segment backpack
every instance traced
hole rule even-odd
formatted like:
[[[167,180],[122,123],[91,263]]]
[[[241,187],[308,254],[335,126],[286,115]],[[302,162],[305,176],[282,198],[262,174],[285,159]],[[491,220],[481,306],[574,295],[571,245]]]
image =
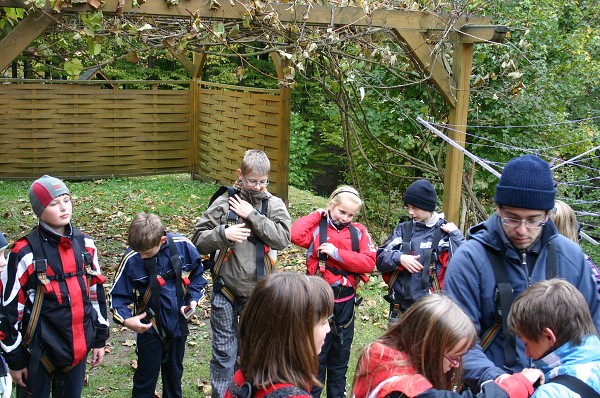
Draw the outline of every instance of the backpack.
[[[216,276],[218,273],[220,267],[227,257],[229,250],[215,250],[209,254],[202,256],[202,264],[205,271],[209,271],[211,275]],[[227,193],[229,197],[235,196],[240,191],[232,186],[220,186],[210,199],[208,203],[207,210],[212,205],[215,200],[224,194]],[[265,269],[262,265],[264,262],[264,252],[265,248],[263,242],[257,239],[254,243],[257,245],[257,269]],[[237,223],[239,217],[236,213],[229,209],[227,212],[227,225],[233,225]],[[268,198],[263,198],[262,200],[260,213],[266,216],[268,209]],[[261,266],[258,264],[262,262]]]
[[[431,242],[431,248],[426,250],[423,257],[423,264],[425,264],[422,271],[422,289],[425,290],[429,288],[429,281],[431,277],[433,292],[440,293],[443,287],[443,279],[445,275],[447,264],[449,260],[449,252],[446,250],[439,251],[439,243],[442,233],[439,223],[434,228],[434,233]],[[410,289],[412,274],[404,275],[397,269],[393,271],[385,272],[382,276],[389,288],[389,293],[385,297],[387,301],[392,302],[397,301],[396,293],[393,289],[395,282],[400,278],[403,300],[409,303],[413,300]],[[413,225],[413,221],[408,221],[404,230],[400,249],[403,254],[410,254]],[[438,261],[441,265],[441,269],[438,270],[437,265]]]
[[[76,263],[77,272],[65,274],[61,272],[51,276],[46,275],[47,260],[42,247],[42,239],[39,235],[38,226],[25,237],[29,243],[33,256],[34,272],[36,276],[36,289],[28,325],[22,333],[22,339],[21,343],[31,354],[28,380],[34,380],[41,362],[51,376],[58,370],[43,351],[39,337],[39,333],[36,333],[44,296],[52,292],[51,280],[60,280],[65,281],[71,278],[85,275],[88,282],[88,293],[93,278],[101,286],[107,279],[93,268],[93,256],[86,250],[84,234],[79,230],[72,227],[72,247]],[[66,372],[70,370],[75,366],[67,366],[59,371]],[[28,394],[32,392],[32,383],[27,383]]]
[[[340,275],[347,277],[350,273],[346,271],[327,265],[327,255],[323,253],[319,253],[318,260],[319,258],[319,265],[315,275],[322,276],[326,269],[327,270],[336,275]],[[327,228],[328,226],[327,215],[322,215],[319,225],[319,246],[327,241]],[[351,239],[352,251],[356,252],[360,251],[358,234],[358,230],[351,222],[348,226]],[[369,280],[368,275],[351,273],[355,276],[357,286],[360,280],[364,281],[365,283]]]

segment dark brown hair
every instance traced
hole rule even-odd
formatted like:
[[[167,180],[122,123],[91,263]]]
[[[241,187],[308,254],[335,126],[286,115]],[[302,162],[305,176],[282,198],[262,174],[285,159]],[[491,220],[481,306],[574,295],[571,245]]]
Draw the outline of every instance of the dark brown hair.
[[[139,212],[134,218],[129,227],[127,241],[129,246],[134,250],[138,252],[143,252],[154,248],[159,245],[162,237],[163,237],[165,229],[160,219],[157,215],[145,212]]]
[[[462,371],[462,365],[444,373],[443,366],[443,355],[465,339],[464,349],[468,350],[474,346],[477,340],[477,333],[472,321],[466,314],[450,297],[440,294],[430,294],[418,300],[376,341],[398,351],[403,352],[409,357],[411,363],[403,363],[399,358],[396,366],[412,365],[416,371],[430,381],[434,388],[444,390],[451,390],[459,382]],[[362,368],[361,364],[372,363],[368,359],[371,343],[362,350],[354,378],[354,384],[359,377],[374,380],[367,375],[388,370],[377,367],[369,369]],[[377,386],[368,386],[367,391],[371,390]]]
[[[512,305],[508,318],[508,324],[510,332],[518,336],[522,336],[533,341],[539,341],[545,328],[551,329],[557,339],[554,348],[558,348],[568,342],[575,346],[581,344],[582,338],[588,335],[598,335],[592,320],[588,304],[582,294],[570,283],[562,279],[555,278],[534,283],[524,291],[518,295]]]
[[[259,280],[242,313],[239,325],[239,338],[240,368],[246,379],[259,389],[278,383],[288,383],[309,390],[311,386],[322,386],[316,378],[318,370],[318,356],[314,340],[314,327],[333,313],[333,291],[326,281],[319,277],[290,272],[277,272],[268,275]]]

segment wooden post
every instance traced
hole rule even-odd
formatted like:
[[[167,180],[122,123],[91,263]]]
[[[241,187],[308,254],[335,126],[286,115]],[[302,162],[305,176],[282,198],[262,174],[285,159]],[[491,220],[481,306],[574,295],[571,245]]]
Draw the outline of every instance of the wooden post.
[[[454,44],[453,60],[453,71],[456,81],[456,106],[451,108],[449,115],[449,123],[452,130],[448,131],[448,136],[463,147],[466,140],[466,130],[469,101],[470,78],[473,59],[473,43],[458,43]],[[460,151],[448,144],[444,182],[444,197],[443,208],[446,219],[455,223],[458,225],[459,221],[461,200],[463,166],[464,164],[464,154]]]
[[[280,97],[279,120],[280,129],[279,134],[279,143],[278,147],[279,155],[279,162],[277,170],[277,195],[288,205],[289,166],[290,130],[291,106],[291,89],[286,86],[280,86]],[[273,52],[271,57],[276,69],[279,79],[284,79],[285,75],[284,70],[289,61],[282,59],[277,53]]]

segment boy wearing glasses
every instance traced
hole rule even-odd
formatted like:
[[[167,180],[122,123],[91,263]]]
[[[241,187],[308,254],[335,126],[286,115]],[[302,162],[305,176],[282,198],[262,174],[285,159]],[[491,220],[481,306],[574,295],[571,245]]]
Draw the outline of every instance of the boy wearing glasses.
[[[567,280],[581,291],[590,309],[596,329],[600,329],[600,299],[596,291],[591,273],[579,246],[558,233],[556,227],[549,218],[548,212],[554,207],[555,194],[554,181],[548,164],[536,156],[525,155],[510,160],[506,165],[496,189],[495,202],[497,206],[496,213],[487,220],[469,230],[470,239],[457,250],[448,265],[444,288],[447,293],[458,301],[475,324],[479,335],[479,343],[464,356],[464,367],[463,382],[474,391],[479,391],[481,384],[506,373],[518,372],[530,365],[523,343],[511,336],[508,330],[506,318],[515,297],[533,283],[556,276]]]
[[[197,221],[192,239],[201,254],[208,254],[218,249],[214,267],[212,271],[213,289],[211,300],[212,357],[210,366],[212,397],[223,397],[228,385],[234,374],[237,356],[237,327],[238,317],[259,278],[275,270],[276,250],[282,250],[290,244],[291,219],[286,207],[282,200],[268,192],[270,161],[264,152],[257,150],[247,150],[237,172],[238,180],[234,183],[235,195],[225,194],[216,199]]]

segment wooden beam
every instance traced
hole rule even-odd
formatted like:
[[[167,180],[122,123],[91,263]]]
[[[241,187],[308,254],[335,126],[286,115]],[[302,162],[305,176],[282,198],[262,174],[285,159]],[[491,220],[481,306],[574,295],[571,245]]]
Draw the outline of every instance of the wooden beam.
[[[203,72],[205,63],[207,58],[207,54],[203,53],[193,52],[193,61],[195,68],[195,70],[193,74],[193,78],[197,79],[201,79],[202,77]],[[209,46],[204,46],[204,50],[208,50]]]
[[[342,25],[392,27],[400,29],[418,30],[424,32],[430,29],[445,30],[450,19],[448,15],[427,13],[418,11],[377,9],[367,14],[361,7],[333,7],[314,5],[294,5],[290,3],[267,3],[263,8],[252,13],[252,17],[284,22],[297,22],[309,25]],[[186,16],[194,15],[203,18],[211,18],[241,20],[249,14],[248,10],[255,7],[238,2],[231,3],[224,0],[209,2],[205,0],[190,0],[182,1],[175,5],[169,5],[163,0],[154,0],[145,3],[138,7],[132,7],[131,2],[126,1],[123,7],[123,13],[131,12],[137,15]],[[455,21],[455,26],[459,27],[466,24],[477,25],[490,25],[490,18],[475,16],[461,16]],[[81,11],[92,11],[96,9],[86,3],[78,3],[60,10],[64,13],[77,13]],[[0,6],[5,7],[30,8],[25,0],[0,0]],[[101,10],[107,15],[114,14],[118,7],[119,0],[106,0]],[[50,10],[50,2],[46,2],[45,8]],[[209,4],[215,4],[212,8]]]
[[[0,42],[0,54],[3,54],[0,58],[0,72],[8,67],[18,55],[19,55],[54,21],[48,14],[41,10],[36,10],[31,12],[11,31]],[[4,5],[0,0],[0,6]]]
[[[432,48],[427,42],[424,36],[419,32],[412,30],[397,30],[396,28],[395,32],[400,40],[405,43],[413,58],[418,65],[417,66],[423,70],[425,74],[430,76],[432,81],[446,102],[453,108],[456,104],[456,99],[453,88],[456,87],[453,77],[445,67],[440,56],[437,56],[432,53]]]
[[[456,107],[451,108],[449,115],[449,124],[453,130],[448,130],[448,136],[464,148],[466,140],[466,130],[469,100],[470,78],[472,67],[474,43],[454,43],[453,60],[453,72],[457,79]],[[459,221],[461,200],[462,180],[464,161],[464,153],[453,147],[447,144],[447,151],[444,184],[444,196],[443,209],[447,219],[458,225]]]
[[[193,62],[189,60],[186,54],[186,52],[182,51],[182,50],[171,47],[167,47],[167,48],[172,55],[179,61],[192,77],[193,79],[196,71],[196,67]]]

